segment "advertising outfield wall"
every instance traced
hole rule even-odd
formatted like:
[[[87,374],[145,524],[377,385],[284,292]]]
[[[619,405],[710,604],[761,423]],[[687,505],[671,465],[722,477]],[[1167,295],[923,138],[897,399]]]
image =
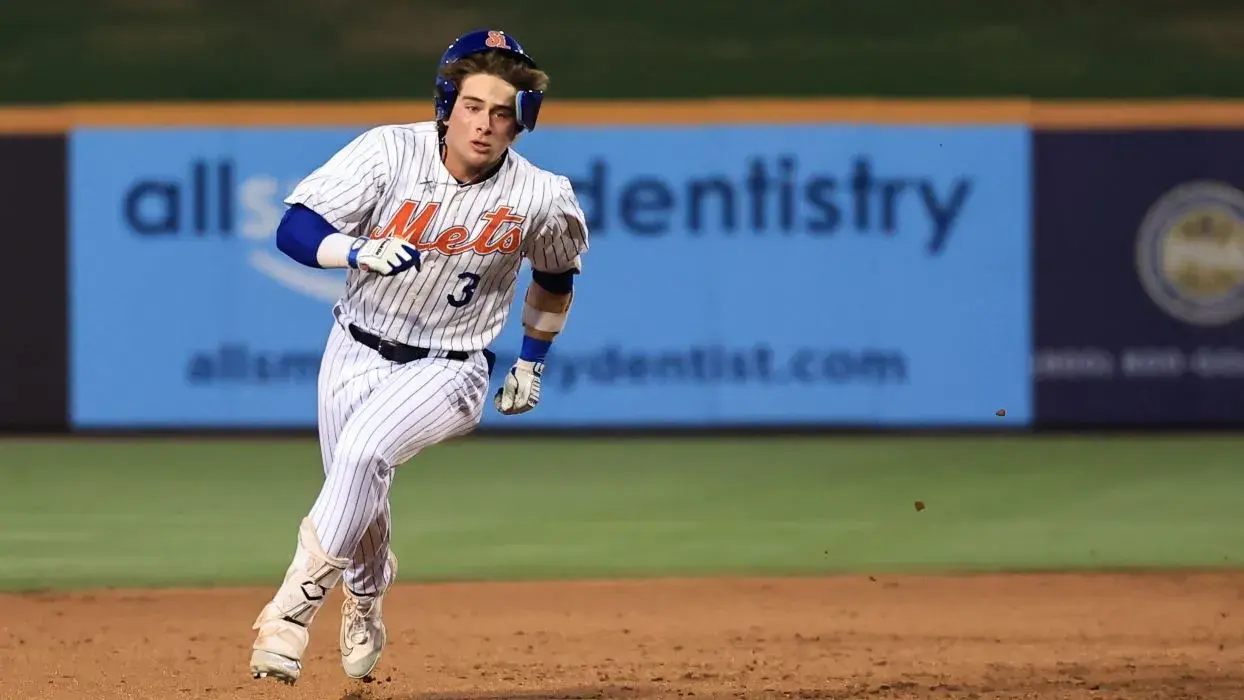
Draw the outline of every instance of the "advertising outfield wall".
[[[27,432],[56,432],[66,428],[68,385],[67,271],[65,267],[66,219],[65,140],[60,134],[9,136],[0,134],[0,209],[6,213],[4,225],[9,232],[5,245],[6,269],[0,276],[0,297],[6,300],[5,321],[0,343],[0,430]]]
[[[708,107],[668,106],[661,119],[635,108],[578,106],[579,123],[558,112],[519,144],[522,154],[571,178],[589,219],[593,237],[570,326],[551,354],[542,405],[527,416],[508,418],[486,411],[485,428],[822,427],[1018,429],[1035,426],[1236,426],[1244,424],[1239,392],[1244,366],[1239,303],[1244,285],[1244,180],[1229,156],[1243,139],[1244,109],[1232,105],[1056,109],[1014,103],[834,105],[793,102],[770,105],[720,103]],[[158,115],[124,106],[56,112],[65,123],[65,304],[61,303],[65,426],[76,429],[313,428],[316,371],[342,274],[301,268],[276,251],[272,235],[289,188],[336,149],[389,112],[305,111],[317,125],[284,124],[290,113],[233,105],[204,115],[175,106]],[[519,344],[518,296],[508,326],[494,346],[506,368]],[[0,128],[44,131],[57,120],[0,112]]]
[[[1082,130],[1035,134],[1035,272],[1036,284],[1034,377],[1037,415],[1042,425],[1079,427],[1096,425],[1213,427],[1244,425],[1244,164],[1244,130],[1216,129],[1145,131]]]
[[[522,139],[523,155],[572,179],[587,216],[592,244],[576,294],[572,322],[550,355],[541,407],[510,419],[488,410],[484,425],[582,427],[843,424],[895,426],[996,424],[995,409],[1006,405],[1017,422],[1028,419],[1028,135],[1022,127],[801,126],[653,128],[549,127]],[[71,416],[83,428],[199,426],[313,426],[316,369],[343,276],[300,267],[277,252],[272,235],[295,182],[357,134],[357,129],[239,129],[77,130],[70,137]],[[124,309],[141,327],[160,328],[140,354],[115,330],[116,309]],[[520,343],[519,293],[507,328],[494,346],[506,369]],[[123,264],[142,274],[117,275]]]

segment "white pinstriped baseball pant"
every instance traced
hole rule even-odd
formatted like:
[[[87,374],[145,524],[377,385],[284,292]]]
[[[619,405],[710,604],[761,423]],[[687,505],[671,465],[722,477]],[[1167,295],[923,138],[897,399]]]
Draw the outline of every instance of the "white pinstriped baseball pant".
[[[357,595],[374,595],[387,586],[393,574],[387,567],[391,525],[389,493],[395,469],[428,446],[471,431],[480,420],[487,395],[489,378],[486,359],[479,352],[464,360],[429,358],[402,364],[393,363],[355,340],[339,320],[332,327],[323,357],[318,384],[318,422],[325,480],[310,513],[326,553],[338,557],[351,557],[351,564],[344,574],[344,584]]]

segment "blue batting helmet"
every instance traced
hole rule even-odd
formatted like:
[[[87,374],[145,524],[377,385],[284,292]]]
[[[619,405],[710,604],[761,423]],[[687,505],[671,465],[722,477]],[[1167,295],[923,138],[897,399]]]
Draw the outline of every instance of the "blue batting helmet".
[[[457,86],[440,76],[440,70],[446,66],[469,55],[491,50],[502,51],[518,58],[534,68],[538,66],[516,39],[499,30],[474,30],[458,37],[449,46],[441,58],[435,85],[435,111],[437,121],[444,121],[448,119],[457,95]],[[520,130],[532,131],[535,127],[544,92],[535,90],[518,90],[515,102],[515,112]]]

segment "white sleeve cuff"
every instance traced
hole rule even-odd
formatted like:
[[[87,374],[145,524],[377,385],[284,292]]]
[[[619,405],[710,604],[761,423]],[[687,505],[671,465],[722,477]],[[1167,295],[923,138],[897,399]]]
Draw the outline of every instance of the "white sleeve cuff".
[[[317,250],[317,262],[324,268],[348,268],[348,256],[351,245],[355,242],[355,238],[345,234],[335,232],[328,235],[321,242]]]
[[[559,333],[563,330],[566,323],[568,312],[557,313],[539,310],[524,302],[522,314],[522,323],[526,326],[542,332]]]

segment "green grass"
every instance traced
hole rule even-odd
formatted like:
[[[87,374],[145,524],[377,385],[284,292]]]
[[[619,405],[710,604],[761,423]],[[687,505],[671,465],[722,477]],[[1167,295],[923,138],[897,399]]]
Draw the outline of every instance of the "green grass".
[[[1238,506],[1244,475],[1239,460],[1244,438],[878,438],[531,440],[465,440],[434,447],[399,469],[394,486],[395,547],[406,579],[488,579],[725,574],[808,574],[828,572],[1234,566],[1244,559],[1244,512]],[[297,523],[319,489],[322,471],[314,441],[152,440],[142,441],[0,441],[0,589],[265,583],[278,580],[292,551]],[[921,513],[912,506],[918,498],[929,506]]]

